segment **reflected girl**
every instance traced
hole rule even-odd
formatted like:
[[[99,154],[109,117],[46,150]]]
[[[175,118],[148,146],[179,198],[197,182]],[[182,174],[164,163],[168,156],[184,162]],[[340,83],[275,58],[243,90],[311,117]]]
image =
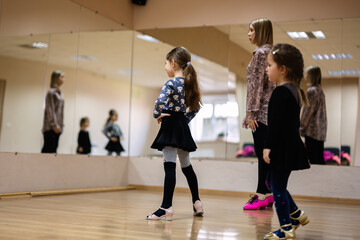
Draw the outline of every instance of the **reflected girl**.
[[[307,95],[309,100],[309,106],[304,106],[303,111],[301,116],[301,120],[300,131],[301,135],[305,137],[305,141],[307,153],[311,164],[325,164],[324,159],[323,153],[324,149],[324,141],[326,140],[327,124],[326,106],[324,93],[321,87],[321,69],[317,66],[310,66],[306,71],[306,79],[309,83],[310,86],[307,91]]]
[[[50,88],[47,93],[45,103],[45,109],[43,127],[42,131],[44,138],[44,143],[41,153],[56,153],[57,151],[58,143],[61,132],[62,133],[64,125],[64,99],[62,94],[60,90],[60,86],[64,83],[65,73],[59,70],[54,70],[51,76],[51,81]]]
[[[80,120],[80,128],[81,128],[78,135],[78,142],[77,153],[80,154],[87,154],[91,153],[91,143],[89,135],[89,133],[87,130],[87,129],[89,126],[89,118],[85,117]]]
[[[119,125],[116,122],[118,118],[118,113],[114,110],[113,109],[109,111],[109,116],[104,127],[103,132],[105,135],[109,140],[109,141],[105,148],[108,152],[109,157],[114,152],[119,156],[124,150],[120,142],[122,138],[123,134],[121,130]]]

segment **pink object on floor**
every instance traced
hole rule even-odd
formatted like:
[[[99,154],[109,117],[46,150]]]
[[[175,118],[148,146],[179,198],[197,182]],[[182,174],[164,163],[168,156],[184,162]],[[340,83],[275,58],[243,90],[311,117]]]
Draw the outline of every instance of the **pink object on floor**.
[[[340,156],[335,155],[329,151],[324,151],[323,154],[325,163],[326,162],[330,160],[333,160],[337,162],[338,165],[342,164],[341,163],[341,161],[339,157]]]
[[[343,151],[341,151],[341,157],[347,160],[349,164],[351,162],[351,158],[349,154]]]
[[[254,195],[247,203],[243,208],[245,210],[251,210],[266,209],[268,202],[267,198],[266,198],[263,200],[258,199],[258,195]]]
[[[251,155],[255,155],[255,151],[253,146],[245,146],[243,150],[243,155],[246,156]]]
[[[274,202],[273,195],[271,195],[267,197],[266,198],[268,202],[268,206],[272,207],[270,206],[272,206]]]

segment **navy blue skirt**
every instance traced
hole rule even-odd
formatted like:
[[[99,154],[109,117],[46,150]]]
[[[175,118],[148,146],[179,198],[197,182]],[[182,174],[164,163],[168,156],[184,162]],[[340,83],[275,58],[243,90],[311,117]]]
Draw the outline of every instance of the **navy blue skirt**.
[[[185,151],[191,152],[195,151],[197,147],[193,139],[185,116],[183,112],[163,111],[163,113],[168,113],[171,115],[168,117],[163,117],[160,129],[154,141],[151,146],[151,148],[161,151],[165,146],[169,146],[181,149]]]

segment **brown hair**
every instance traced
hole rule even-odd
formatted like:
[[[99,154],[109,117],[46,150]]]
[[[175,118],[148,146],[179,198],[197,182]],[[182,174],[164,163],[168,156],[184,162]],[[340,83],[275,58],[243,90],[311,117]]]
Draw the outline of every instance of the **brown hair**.
[[[106,121],[105,126],[105,128],[110,121],[112,116],[116,114],[117,114],[116,110],[112,109],[110,110],[109,111],[109,116]]]
[[[58,86],[57,82],[59,78],[62,74],[63,74],[65,73],[60,70],[55,70],[52,72],[50,86],[52,88],[57,88]]]
[[[310,81],[311,86],[321,85],[321,71],[319,67],[317,66],[311,66],[307,68],[306,71]]]
[[[295,47],[291,45],[287,44],[276,44],[273,48],[271,52],[274,60],[278,66],[286,66],[287,72],[286,79],[295,85],[298,89],[302,98],[302,102],[306,105],[308,105],[308,100],[305,92],[301,89],[300,84],[304,76],[303,71],[304,67],[304,63],[302,55],[300,51]]]
[[[81,117],[80,123],[80,127],[82,127],[85,123],[85,122],[89,121],[89,118],[87,117],[83,117],[82,119]]]
[[[185,93],[185,102],[186,106],[190,108],[190,110],[200,110],[201,98],[200,90],[197,78],[197,74],[191,62],[191,55],[189,51],[183,47],[176,47],[169,52],[166,57],[166,60],[171,61],[172,59],[183,69]]]
[[[260,18],[254,20],[250,23],[254,28],[255,32],[255,36],[254,41],[258,47],[265,45],[263,44],[268,44],[273,45],[273,31],[272,24],[270,20],[266,18]]]

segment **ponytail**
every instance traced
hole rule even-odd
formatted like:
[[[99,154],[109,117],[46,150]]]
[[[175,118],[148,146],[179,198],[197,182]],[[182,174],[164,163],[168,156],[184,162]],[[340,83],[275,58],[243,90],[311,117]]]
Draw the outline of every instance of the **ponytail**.
[[[186,106],[187,106],[192,110],[200,110],[201,98],[200,90],[197,78],[197,74],[194,68],[190,62],[188,62],[183,70],[185,86],[185,100]]]
[[[186,48],[182,47],[176,47],[167,54],[166,59],[169,61],[173,60],[182,68],[184,77],[185,97],[185,104],[191,111],[195,111],[200,109],[201,101],[201,97],[200,90],[197,78],[197,74],[191,62],[191,54]]]

